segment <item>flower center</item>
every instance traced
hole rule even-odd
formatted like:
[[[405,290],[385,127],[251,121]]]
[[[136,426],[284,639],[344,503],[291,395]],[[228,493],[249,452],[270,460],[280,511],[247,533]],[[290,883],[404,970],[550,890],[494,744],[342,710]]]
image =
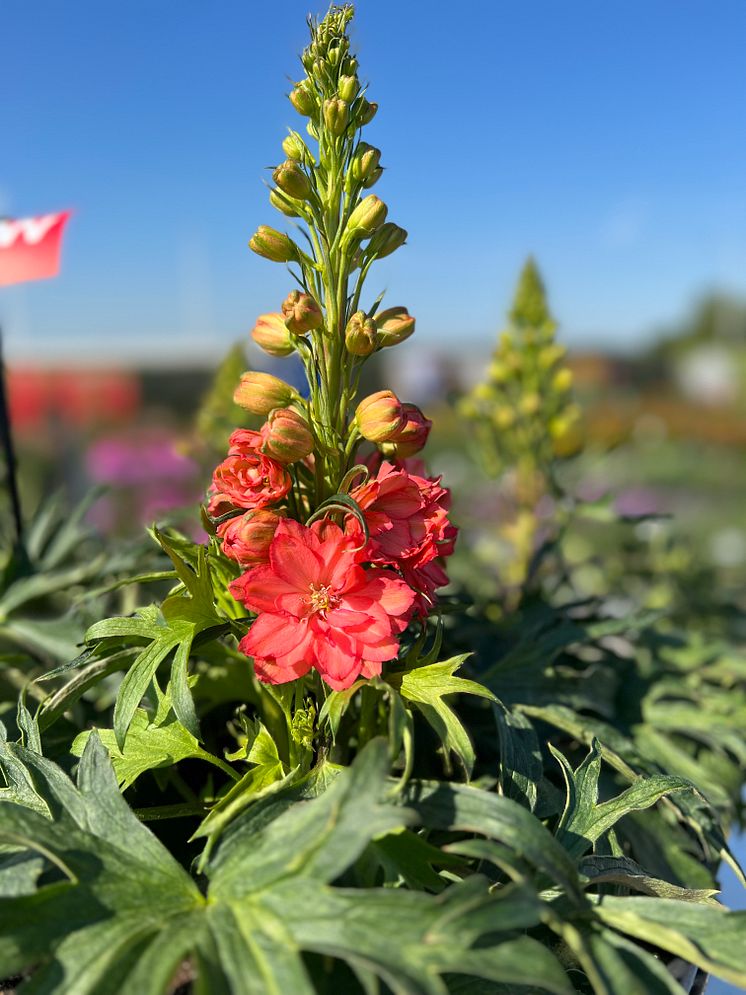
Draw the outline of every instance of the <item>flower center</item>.
[[[330,586],[322,585],[318,587],[311,585],[308,601],[312,612],[324,612],[335,606],[339,600],[332,592]]]

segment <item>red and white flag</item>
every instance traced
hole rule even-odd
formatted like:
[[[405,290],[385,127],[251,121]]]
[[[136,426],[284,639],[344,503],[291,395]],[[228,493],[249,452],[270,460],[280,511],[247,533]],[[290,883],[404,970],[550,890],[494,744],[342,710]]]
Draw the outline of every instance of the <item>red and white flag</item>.
[[[56,276],[59,272],[61,243],[63,230],[71,212],[67,211],[20,219],[0,219],[0,286]]]

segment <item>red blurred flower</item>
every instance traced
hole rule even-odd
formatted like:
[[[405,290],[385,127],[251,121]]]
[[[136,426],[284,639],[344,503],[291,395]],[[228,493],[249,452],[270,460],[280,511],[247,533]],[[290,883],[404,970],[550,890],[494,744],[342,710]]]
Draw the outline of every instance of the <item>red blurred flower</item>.
[[[243,514],[219,525],[216,532],[222,539],[222,550],[225,555],[239,563],[243,568],[267,562],[268,550],[282,516],[276,512],[265,509],[261,509]]]
[[[217,509],[226,505],[248,509],[258,509],[276,503],[288,493],[292,482],[290,476],[280,464],[266,456],[252,451],[230,455],[216,468],[213,474],[212,494],[208,506],[209,514],[221,514]]]
[[[386,569],[363,570],[361,563],[369,558],[366,550],[360,546],[359,535],[348,535],[331,522],[316,523],[310,528],[288,519],[280,521],[269,549],[269,563],[251,569],[230,584],[231,594],[259,616],[241,641],[240,650],[253,658],[257,677],[267,683],[284,683],[299,678],[315,667],[325,682],[337,691],[351,686],[359,676],[370,677],[381,673],[382,664],[398,656],[398,637],[411,617],[414,594],[404,581]]]
[[[449,556],[453,551],[458,529],[449,521],[450,491],[440,485],[440,479],[421,476],[421,465],[416,461],[403,462],[397,465],[383,461],[375,477],[352,490],[350,495],[361,508],[370,532],[370,542],[366,555],[372,563],[396,567],[410,586],[418,592],[416,608],[418,614],[426,615],[434,603],[436,589],[449,581],[438,558]]]

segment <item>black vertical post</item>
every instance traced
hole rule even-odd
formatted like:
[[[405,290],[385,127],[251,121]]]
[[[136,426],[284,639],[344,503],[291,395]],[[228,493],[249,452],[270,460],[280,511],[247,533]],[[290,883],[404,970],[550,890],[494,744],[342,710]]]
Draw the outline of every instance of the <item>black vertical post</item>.
[[[6,381],[3,351],[2,329],[0,326],[0,442],[2,446],[6,468],[6,483],[14,521],[16,537],[16,546],[21,547],[23,539],[23,524],[17,478],[17,466],[11,428],[9,407],[7,398]]]

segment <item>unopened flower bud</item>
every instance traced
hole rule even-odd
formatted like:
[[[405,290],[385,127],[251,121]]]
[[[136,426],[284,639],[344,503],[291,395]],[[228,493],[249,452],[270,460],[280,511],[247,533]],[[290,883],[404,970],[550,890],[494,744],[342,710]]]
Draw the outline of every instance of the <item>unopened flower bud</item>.
[[[348,76],[355,76],[357,72],[358,68],[358,63],[356,59],[348,56],[345,61],[343,68],[344,74]]]
[[[289,160],[303,162],[306,150],[306,146],[301,137],[297,132],[291,131],[282,142],[282,148]]]
[[[306,174],[297,163],[291,160],[287,160],[275,168],[272,175],[274,181],[280,189],[291,197],[301,200],[306,200],[311,192],[310,182]]]
[[[222,540],[222,550],[225,555],[237,562],[243,567],[249,567],[267,562],[269,549],[278,525],[283,515],[267,509],[251,511],[220,524],[217,529],[217,534]]]
[[[374,102],[370,102],[366,99],[362,97],[358,112],[358,121],[360,125],[367,125],[374,118],[378,108],[378,104]]]
[[[241,375],[239,386],[235,390],[233,399],[236,404],[254,414],[266,416],[272,409],[279,407],[286,407],[299,397],[297,391],[284,381],[270,374],[253,371],[249,371]]]
[[[404,415],[404,425],[384,448],[384,452],[391,446],[392,454],[397,458],[406,458],[414,455],[425,447],[432,425],[432,421],[426,417],[416,404],[404,403],[402,407]]]
[[[369,195],[362,200],[353,211],[348,221],[345,235],[346,239],[361,238],[371,235],[384,223],[388,209],[384,202],[374,195]]]
[[[488,370],[490,380],[494,383],[499,384],[506,382],[510,377],[510,371],[507,365],[499,360],[495,359],[491,363]]]
[[[378,168],[381,154],[379,149],[364,142],[360,142],[355,151],[350,167],[350,172],[353,179],[358,182],[362,182],[368,179],[377,168]]]
[[[359,90],[359,83],[357,79],[354,75],[343,75],[339,77],[338,86],[338,93],[341,98],[349,104],[353,101]]]
[[[377,348],[377,329],[375,321],[367,317],[364,312],[358,311],[351,316],[345,331],[345,344],[348,352],[357,356],[368,356]]]
[[[304,80],[290,93],[289,98],[294,107],[302,116],[309,117],[315,109],[316,103],[311,87]]]
[[[495,424],[499,429],[508,429],[515,423],[515,415],[513,409],[507,406],[500,406],[495,409],[492,416]]]
[[[270,202],[275,208],[288,217],[296,217],[303,216],[299,206],[299,202],[288,197],[279,190],[273,189],[270,193],[269,198]]]
[[[333,135],[338,136],[343,134],[347,126],[349,119],[349,104],[344,100],[340,98],[332,98],[324,101],[323,110],[324,122],[329,132]]]
[[[279,313],[267,313],[259,316],[251,333],[253,340],[267,353],[276,357],[283,357],[291,354],[295,349],[290,332],[286,326],[283,314]]]
[[[375,185],[383,174],[383,167],[378,166],[371,174],[363,183],[363,188],[368,189]]]
[[[573,375],[571,369],[564,367],[556,371],[552,379],[552,389],[558,393],[563,393],[571,388],[573,381]]]
[[[257,254],[272,261],[279,262],[290,262],[298,259],[298,249],[294,242],[286,235],[268,226],[261,225],[249,241],[249,247]]]
[[[303,335],[313,330],[323,326],[324,317],[321,309],[313,297],[296,289],[289,294],[282,305],[282,312],[284,316],[286,327],[292,332],[299,335]]]
[[[379,337],[379,344],[382,348],[396,345],[404,341],[413,334],[415,327],[415,318],[409,315],[405,307],[392,307],[375,316]]]
[[[555,342],[540,349],[537,355],[537,363],[540,369],[547,370],[561,360],[564,356],[566,352],[566,348]]]
[[[541,399],[538,393],[534,392],[530,392],[521,397],[519,403],[520,410],[524,415],[531,416],[537,414],[541,407]]]
[[[404,425],[404,415],[401,403],[393,392],[387,390],[383,390],[368,396],[361,401],[357,407],[355,417],[355,422],[360,433],[365,439],[375,443],[389,442]]]
[[[377,230],[370,240],[365,250],[366,256],[370,257],[383,258],[394,252],[406,242],[408,232],[393,222],[386,222]]]
[[[292,408],[281,408],[271,411],[266,422],[261,431],[263,441],[262,452],[283,464],[293,463],[308,456],[314,450],[314,439],[307,422],[304,417]]]

